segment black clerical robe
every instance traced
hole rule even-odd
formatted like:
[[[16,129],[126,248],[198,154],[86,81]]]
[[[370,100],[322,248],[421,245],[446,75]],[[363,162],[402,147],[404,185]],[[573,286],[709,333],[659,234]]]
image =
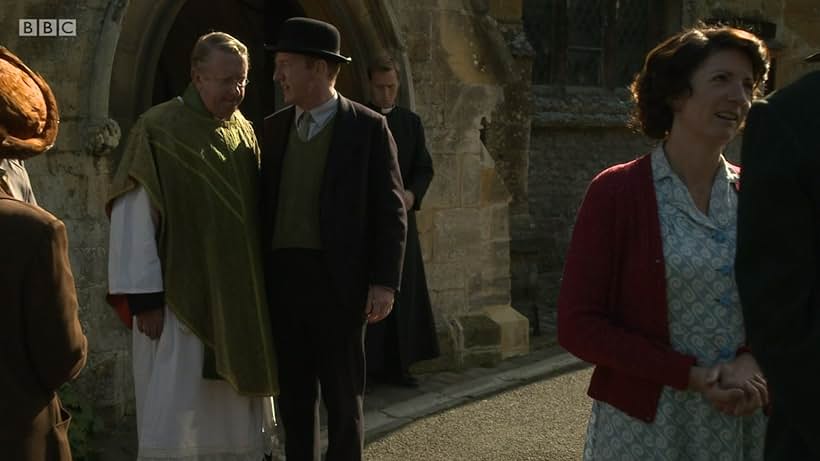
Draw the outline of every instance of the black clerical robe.
[[[439,349],[430,299],[423,264],[415,213],[420,207],[434,174],[431,156],[427,150],[425,136],[420,117],[411,111],[397,106],[385,115],[397,145],[400,170],[405,188],[413,192],[415,199],[412,209],[407,210],[408,226],[401,286],[392,314],[382,321],[368,326],[366,344],[368,373],[396,377],[413,363],[439,356]],[[375,110],[380,113],[380,109],[370,105]]]

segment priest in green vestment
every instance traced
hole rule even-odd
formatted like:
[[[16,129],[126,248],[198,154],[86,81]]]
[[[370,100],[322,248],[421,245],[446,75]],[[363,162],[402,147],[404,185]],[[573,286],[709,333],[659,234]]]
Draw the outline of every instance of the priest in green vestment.
[[[261,398],[278,394],[275,358],[262,273],[258,217],[260,151],[253,129],[238,109],[247,84],[248,48],[230,35],[216,32],[199,37],[191,57],[191,83],[183,95],[149,109],[133,126],[111,188],[110,210],[109,297],[133,324],[133,360],[140,458],[193,459],[206,455],[218,459],[261,459],[264,451],[262,430],[265,404],[270,411],[270,399]]]

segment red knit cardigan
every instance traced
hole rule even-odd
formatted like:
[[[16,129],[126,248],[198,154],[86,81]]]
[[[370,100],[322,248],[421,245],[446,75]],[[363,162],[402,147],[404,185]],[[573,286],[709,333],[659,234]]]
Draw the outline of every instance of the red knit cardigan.
[[[670,344],[668,327],[665,266],[650,154],[636,160],[614,166],[600,173],[590,184],[578,214],[566,260],[558,304],[558,340],[564,348],[581,359],[596,365],[588,391],[590,397],[605,402],[632,416],[647,422],[654,420],[663,385],[684,390],[688,385],[690,368],[696,364],[696,358],[674,351]]]

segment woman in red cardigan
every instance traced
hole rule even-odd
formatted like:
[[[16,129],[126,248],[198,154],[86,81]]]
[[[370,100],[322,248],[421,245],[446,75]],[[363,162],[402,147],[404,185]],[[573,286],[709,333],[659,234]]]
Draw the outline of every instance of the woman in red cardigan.
[[[755,360],[745,344],[742,313],[733,274],[736,222],[738,169],[723,158],[722,151],[740,129],[754,97],[761,94],[770,63],[765,45],[754,35],[734,28],[699,26],[673,36],[651,51],[631,87],[635,107],[633,118],[635,126],[660,144],[649,154],[603,171],[590,184],[580,209],[567,256],[558,306],[558,334],[561,345],[578,357],[596,365],[588,391],[594,402],[588,427],[584,458],[590,460],[696,459],[761,460],[766,420],[760,408],[768,402],[767,387]]]

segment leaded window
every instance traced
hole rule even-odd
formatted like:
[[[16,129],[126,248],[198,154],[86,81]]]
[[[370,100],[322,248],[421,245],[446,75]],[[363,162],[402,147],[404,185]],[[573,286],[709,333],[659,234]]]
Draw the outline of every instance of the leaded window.
[[[639,70],[645,53],[660,40],[666,23],[665,3],[654,0],[524,0],[524,22],[527,34],[536,51],[533,67],[533,84],[616,87],[626,85]]]

